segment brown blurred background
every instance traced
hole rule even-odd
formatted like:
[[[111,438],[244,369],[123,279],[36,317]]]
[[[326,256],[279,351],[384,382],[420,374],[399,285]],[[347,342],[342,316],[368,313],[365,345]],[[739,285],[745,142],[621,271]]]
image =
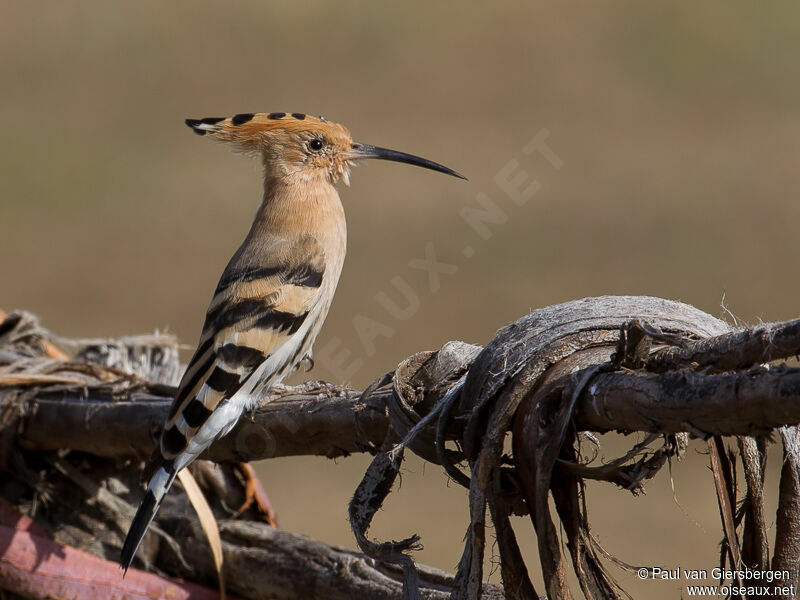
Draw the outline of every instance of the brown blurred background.
[[[349,221],[349,254],[333,309],[317,345],[344,362],[320,359],[312,377],[364,385],[408,355],[455,338],[484,344],[498,328],[538,306],[599,294],[652,294],[685,301],[722,316],[721,301],[745,322],[798,317],[796,162],[800,148],[799,6],[788,1],[765,4],[672,2],[493,3],[490,8],[467,3],[284,3],[255,1],[229,3],[5,3],[0,40],[0,123],[0,308],[33,310],[51,330],[69,336],[102,336],[167,329],[192,346],[217,277],[249,226],[261,193],[258,166],[190,133],[182,119],[257,111],[297,111],[323,115],[348,126],[357,140],[424,155],[467,174],[469,183],[387,162],[364,165],[353,173],[353,186],[341,190]],[[595,532],[610,550],[631,563],[708,569],[715,566],[720,533],[713,488],[699,444],[686,459],[648,485],[646,498],[595,485],[589,497]],[[346,504],[368,459],[355,457],[335,462],[312,458],[275,460],[259,466],[285,528],[353,547],[346,521]],[[426,548],[417,559],[452,571],[458,560],[467,519],[466,495],[431,466],[411,460],[400,487],[380,516],[372,534],[387,538],[420,532]],[[458,215],[483,192],[495,201],[508,219],[483,240]],[[515,205],[494,179],[510,161],[541,189],[523,206]],[[403,304],[391,280],[400,276],[420,302],[411,319],[397,320],[375,298],[381,291]],[[423,258],[430,242],[439,260],[458,267],[432,292],[426,273],[408,262]],[[631,592],[653,598],[676,598],[682,584],[645,582],[617,573]],[[563,164],[560,169],[521,148],[542,130]],[[519,529],[538,582],[535,542],[528,522],[519,520]],[[359,340],[354,322],[375,321],[379,334],[371,347]],[[621,443],[610,439],[602,454],[611,458]]]

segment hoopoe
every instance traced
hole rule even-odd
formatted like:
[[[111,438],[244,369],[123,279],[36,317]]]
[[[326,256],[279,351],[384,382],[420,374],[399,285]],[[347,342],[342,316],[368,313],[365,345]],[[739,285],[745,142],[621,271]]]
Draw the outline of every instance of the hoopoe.
[[[342,268],[346,250],[345,214],[334,184],[341,180],[348,185],[350,168],[356,160],[373,158],[408,163],[465,179],[451,169],[419,157],[353,141],[345,126],[299,113],[237,114],[230,118],[186,119],[186,124],[197,134],[232,144],[236,150],[260,158],[264,168],[264,196],[249,233],[224,270],[211,301],[196,351],[182,377],[158,446],[145,469],[145,479],[149,479],[146,493],[132,522],[121,552],[121,566],[127,570],[175,475],[200,455],[214,440],[230,432],[244,411],[253,409],[261,393],[291,373],[302,360],[311,360],[312,345],[328,312]]]

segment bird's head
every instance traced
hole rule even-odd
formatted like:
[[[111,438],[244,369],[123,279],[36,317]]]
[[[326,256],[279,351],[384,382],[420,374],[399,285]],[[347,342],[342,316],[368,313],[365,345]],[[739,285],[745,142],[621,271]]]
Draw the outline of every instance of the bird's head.
[[[349,132],[344,126],[319,118],[299,113],[248,113],[226,118],[187,119],[186,123],[198,135],[207,135],[218,140],[232,143],[237,150],[260,157],[263,161],[268,176],[303,181],[326,180],[332,183],[342,180],[349,185],[349,174],[351,165],[359,160],[372,158],[406,163],[438,171],[464,179],[460,174],[440,164],[412,155],[353,141]]]

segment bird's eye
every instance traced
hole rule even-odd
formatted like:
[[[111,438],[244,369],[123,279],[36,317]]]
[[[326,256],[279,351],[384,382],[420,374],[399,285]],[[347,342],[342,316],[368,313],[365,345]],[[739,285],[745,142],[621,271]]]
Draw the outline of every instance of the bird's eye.
[[[322,149],[324,145],[323,141],[321,139],[315,138],[316,139],[312,139],[309,143],[309,148],[313,151],[318,151]]]

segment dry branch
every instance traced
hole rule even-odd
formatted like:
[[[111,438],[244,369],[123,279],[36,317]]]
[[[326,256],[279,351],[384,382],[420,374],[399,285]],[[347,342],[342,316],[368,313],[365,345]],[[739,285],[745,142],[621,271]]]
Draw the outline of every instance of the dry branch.
[[[547,497],[552,496],[583,593],[588,598],[622,597],[623,593],[602,564],[607,555],[590,536],[583,489],[584,478],[604,479],[636,491],[685,445],[685,436],[763,436],[740,438],[747,491],[741,510],[734,514],[737,490],[729,469],[718,459],[715,470],[729,549],[741,548],[744,566],[763,569],[770,563],[763,503],[765,435],[780,427],[787,457],[783,472],[773,564],[800,569],[798,455],[794,425],[800,422],[800,369],[760,364],[796,355],[800,346],[800,320],[731,332],[727,324],[684,304],[648,297],[589,298],[539,310],[502,329],[484,349],[458,342],[410,357],[366,393],[321,383],[276,390],[228,436],[213,445],[204,458],[222,462],[304,454],[334,457],[356,452],[378,453],[350,508],[358,543],[371,558],[278,531],[256,522],[233,520],[231,509],[244,501],[241,479],[227,466],[212,472],[199,461],[195,475],[215,499],[226,555],[226,578],[243,597],[315,597],[310,590],[325,590],[319,597],[401,597],[403,577],[410,592],[418,575],[401,551],[414,545],[413,535],[406,543],[379,543],[366,538],[367,526],[389,492],[403,454],[399,446],[380,448],[386,440],[395,440],[429,461],[440,463],[469,490],[471,522],[456,578],[419,569],[420,593],[425,598],[499,597],[499,591],[482,583],[487,508],[495,525],[507,598],[528,598],[535,594],[508,518],[510,510],[529,512],[537,533],[547,595],[553,599],[571,598],[559,537]],[[106,489],[121,460],[146,457],[168,410],[173,387],[127,374],[134,369],[168,382],[177,370],[163,366],[163,356],[172,356],[168,342],[160,341],[131,352],[137,342],[97,344],[78,353],[83,362],[65,361],[54,356],[52,338],[15,314],[0,325],[0,401],[5,444],[0,459],[42,499],[51,492],[26,465],[65,447],[95,466],[87,473]],[[177,506],[162,510],[163,543],[143,549],[144,560],[167,572],[210,583],[213,568],[196,524],[181,512],[181,495],[170,494]],[[580,431],[650,431],[649,443],[663,439],[660,449],[638,445],[622,459],[600,467],[583,464],[574,444]],[[103,516],[94,515],[94,525],[105,537],[98,555],[114,555],[120,536]],[[513,422],[513,467],[502,457],[503,442]],[[62,541],[79,547],[92,545],[73,527]],[[345,572],[340,596],[330,590],[332,572]],[[75,485],[65,469],[55,480],[60,491]],[[265,580],[259,574],[276,568],[291,575]],[[134,490],[135,460],[122,488]],[[85,491],[74,499],[73,512],[86,503]],[[114,496],[134,504],[136,491]],[[183,551],[168,542],[180,538]]]
[[[402,569],[388,564],[381,564],[355,551],[322,543],[305,536],[275,529],[265,524],[235,520],[224,520],[219,523],[225,559],[225,567],[230,589],[245,598],[263,598],[279,600],[293,600],[297,598],[324,598],[328,600],[351,600],[355,598],[402,598]],[[214,571],[214,566],[198,524],[185,520],[173,522],[173,527],[183,530],[184,556],[192,568],[186,571],[177,564],[172,566],[179,574],[194,578]],[[427,567],[418,567],[422,597],[431,600],[447,600],[452,588],[452,575]],[[500,590],[494,586],[485,586],[484,599],[503,598]]]
[[[625,373],[618,372],[598,374],[581,396],[575,412],[576,426],[582,430],[600,432],[616,430],[661,433],[689,432],[701,437],[707,435],[764,435],[781,426],[800,422],[800,369],[782,365],[774,368],[755,367],[743,372],[716,374],[711,375],[685,370],[656,375],[643,372]]]
[[[230,435],[216,442],[204,456],[214,461],[255,460],[285,456],[316,455],[332,458],[356,452],[373,451],[384,440],[389,426],[384,404],[391,391],[381,391],[366,403],[359,401],[361,392],[327,384],[308,383],[296,388],[286,388],[265,398],[252,416],[246,416]],[[112,399],[109,393],[101,389],[72,389],[55,391],[39,390],[27,398],[20,425],[19,442],[26,449],[43,451],[67,448],[109,458],[144,458],[152,451],[155,437],[166,418],[172,397],[132,394],[121,400]]]
[[[756,364],[766,363],[800,354],[800,318],[782,323],[773,323],[736,331],[709,339],[688,342],[682,346],[668,347],[654,353],[647,360],[647,370],[653,372],[663,372],[691,365],[695,368],[710,368],[716,371],[723,371],[746,368]]]
[[[581,431],[644,431],[656,433],[688,432],[709,435],[761,435],[785,424],[800,422],[800,369],[781,366],[769,369],[760,366],[744,372],[707,375],[690,370],[659,374],[614,372],[597,374],[578,400],[573,418]],[[216,442],[203,457],[216,461],[257,460],[286,456],[317,455],[332,458],[359,452],[374,452],[386,436],[389,424],[385,406],[393,390],[379,390],[366,402],[360,401],[361,391],[328,384],[309,383],[295,388],[286,388],[263,399],[258,409],[228,436]],[[27,399],[19,429],[19,443],[28,450],[51,451],[67,448],[109,458],[144,458],[152,449],[155,437],[169,410],[172,398],[131,394],[128,400],[112,400],[108,393],[91,389],[52,391],[41,389]]]

